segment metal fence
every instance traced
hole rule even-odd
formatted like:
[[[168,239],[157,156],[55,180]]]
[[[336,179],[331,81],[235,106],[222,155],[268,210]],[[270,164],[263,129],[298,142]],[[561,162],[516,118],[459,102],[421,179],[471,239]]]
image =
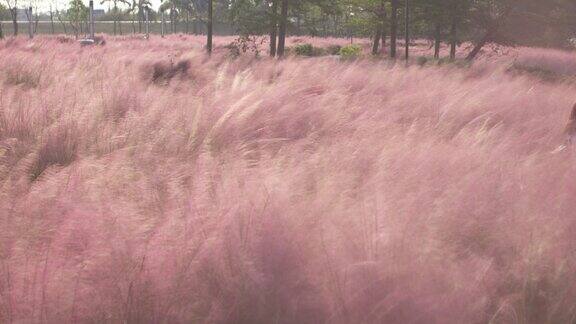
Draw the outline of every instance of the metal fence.
[[[35,34],[52,34],[52,29],[57,34],[63,34],[74,35],[75,32],[70,21],[56,21],[52,22],[48,21],[33,22]],[[118,21],[116,27],[116,35],[144,34],[146,29],[144,21],[140,25],[137,20],[133,23],[130,21]],[[175,33],[194,34],[206,34],[206,27],[204,23],[192,21],[188,23],[182,21],[174,22]],[[114,21],[95,21],[95,30],[96,34],[114,34]],[[214,34],[223,36],[230,35],[234,35],[234,30],[230,25],[215,23],[214,28]],[[1,21],[3,33],[8,36],[13,34],[13,25],[11,21]],[[161,34],[161,21],[150,21],[150,34]],[[28,30],[28,21],[18,21],[19,34],[26,35]],[[88,24],[84,23],[79,30],[79,35],[84,35],[88,33]],[[172,33],[172,25],[170,21],[166,21],[166,34]]]

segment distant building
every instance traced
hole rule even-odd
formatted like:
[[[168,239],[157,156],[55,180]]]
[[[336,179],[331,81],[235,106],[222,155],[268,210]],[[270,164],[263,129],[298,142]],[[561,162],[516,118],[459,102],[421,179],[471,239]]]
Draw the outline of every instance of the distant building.
[[[28,18],[26,13],[26,9],[17,9],[17,20],[20,21],[28,21]]]
[[[94,9],[94,17],[97,18],[101,17],[105,15],[105,10],[103,9]]]

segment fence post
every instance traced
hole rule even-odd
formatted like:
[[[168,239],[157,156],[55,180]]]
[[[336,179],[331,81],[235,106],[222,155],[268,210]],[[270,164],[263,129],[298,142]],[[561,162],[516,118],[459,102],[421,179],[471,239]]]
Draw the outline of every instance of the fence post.
[[[93,0],[90,0],[89,5],[89,19],[90,27],[89,25],[90,31],[90,39],[94,40],[95,33],[94,14],[94,5]]]
[[[28,23],[28,28],[29,38],[32,39],[33,37],[33,27],[32,23],[33,17],[32,18],[33,11],[32,13],[32,9],[31,5],[28,9],[28,15],[27,13]]]

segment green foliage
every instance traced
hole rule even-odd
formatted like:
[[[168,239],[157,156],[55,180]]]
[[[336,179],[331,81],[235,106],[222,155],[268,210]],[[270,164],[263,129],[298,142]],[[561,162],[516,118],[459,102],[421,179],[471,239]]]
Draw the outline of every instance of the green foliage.
[[[314,52],[314,47],[310,44],[306,43],[308,44],[300,44],[295,46],[294,51],[295,55],[302,56],[313,56]]]
[[[5,5],[1,3],[0,4],[0,20],[11,20],[11,16],[9,11]]]
[[[268,31],[273,20],[279,18],[271,12],[271,8],[272,2],[260,0],[236,0],[238,1],[233,1],[229,7],[228,19],[236,28],[239,35],[255,35],[262,34]]]
[[[504,44],[521,44],[535,46],[570,46],[569,41],[576,36],[576,4],[571,0],[410,0],[410,31],[413,38],[431,40],[436,37],[447,44],[453,36],[458,45],[465,42],[478,43],[490,30],[489,41]],[[373,37],[382,33],[389,38],[392,27],[391,17],[392,0],[289,0],[288,21],[288,35],[307,35],[323,37]],[[212,0],[214,4],[214,22],[232,28],[237,35],[258,36],[269,34],[280,20],[280,0]],[[197,23],[206,23],[208,2],[204,0],[161,0],[160,11],[169,11],[174,14],[166,18],[178,21],[188,16]],[[129,20],[142,13],[143,7],[150,6],[150,0],[97,0],[110,8],[108,14],[101,19],[109,20]],[[86,0],[69,0],[66,20],[79,27],[77,22],[86,20]],[[305,49],[291,48],[299,55],[338,54],[333,49]],[[404,29],[404,0],[398,0],[398,19],[396,29],[401,36]],[[15,0],[0,0],[0,20],[10,20],[10,14],[6,7]],[[152,14],[151,19],[160,19]]]
[[[330,49],[326,48],[316,47],[310,44],[306,43],[307,44],[300,44],[292,47],[286,48],[286,52],[293,55],[300,56],[315,57],[319,56],[332,55]],[[338,55],[338,52],[334,53]]]
[[[339,55],[340,51],[342,48],[342,46],[338,45],[329,45],[326,49],[327,54],[330,55]]]
[[[38,69],[34,69],[34,68],[22,62],[18,62],[17,64],[13,64],[7,67],[5,71],[3,71],[3,78],[6,85],[15,86],[19,86],[25,89],[35,88],[39,86],[41,78],[41,74]]]
[[[231,43],[226,46],[228,48],[230,56],[237,57],[241,55],[246,53],[251,54],[255,57],[260,57],[260,47],[264,42],[265,39],[257,36],[240,35]]]
[[[359,45],[353,44],[342,47],[341,50],[340,48],[339,54],[342,59],[355,59],[360,57],[362,53],[362,49]]]
[[[77,22],[86,20],[88,15],[88,8],[84,5],[82,0],[71,0],[69,3],[69,7],[67,11],[67,15],[70,20],[74,22]]]
[[[313,56],[322,56],[327,55],[328,51],[326,49],[319,47],[313,47],[312,57]]]

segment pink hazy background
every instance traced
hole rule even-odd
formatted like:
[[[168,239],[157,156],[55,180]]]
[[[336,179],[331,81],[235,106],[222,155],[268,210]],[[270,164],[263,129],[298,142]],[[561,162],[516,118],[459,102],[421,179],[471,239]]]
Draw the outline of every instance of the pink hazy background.
[[[369,59],[345,62],[329,58],[256,59],[247,55],[231,60],[223,47],[232,39],[216,38],[216,52],[210,59],[201,52],[200,39],[172,36],[166,39],[109,38],[104,46],[85,47],[57,38],[16,39],[0,41],[0,310],[0,322],[173,323],[569,323],[576,315],[576,238],[576,156],[574,150],[557,151],[574,99],[575,87],[568,78],[555,82],[544,81],[532,73],[509,73],[514,64],[569,76],[576,73],[576,57],[573,53],[539,49],[507,49],[464,69],[450,65],[410,66]],[[336,40],[314,40],[316,46],[335,44]]]

